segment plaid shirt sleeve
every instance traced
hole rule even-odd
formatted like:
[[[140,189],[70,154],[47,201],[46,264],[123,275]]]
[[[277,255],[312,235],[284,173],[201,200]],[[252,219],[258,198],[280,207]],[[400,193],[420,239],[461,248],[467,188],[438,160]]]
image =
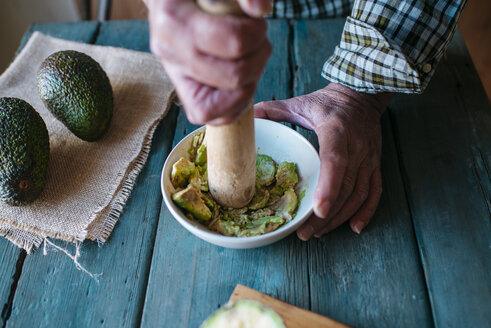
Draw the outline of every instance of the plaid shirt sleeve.
[[[359,91],[368,93],[389,92],[421,93],[426,87],[454,32],[458,18],[467,0],[354,0],[321,0],[275,0],[271,17],[296,18],[322,18],[348,15],[352,6],[351,15],[347,17],[340,44],[336,48],[334,53],[323,66],[322,75],[329,80]]]
[[[420,93],[425,89],[454,32],[458,18],[462,10],[466,0],[435,0],[431,1],[415,0],[356,0],[351,15],[347,18],[340,44],[336,48],[334,53],[326,62],[321,73],[326,79],[346,86],[355,90],[368,93],[389,92]]]

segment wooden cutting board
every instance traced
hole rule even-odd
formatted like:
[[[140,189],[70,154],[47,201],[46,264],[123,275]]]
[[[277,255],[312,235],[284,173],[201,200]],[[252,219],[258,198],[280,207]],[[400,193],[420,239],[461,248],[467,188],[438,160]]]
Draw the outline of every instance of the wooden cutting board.
[[[230,298],[230,301],[245,300],[255,300],[269,307],[278,313],[282,318],[287,328],[315,328],[319,327],[332,328],[345,328],[350,327],[320,315],[297,307],[281,301],[252,289],[242,285],[237,285],[233,293]]]

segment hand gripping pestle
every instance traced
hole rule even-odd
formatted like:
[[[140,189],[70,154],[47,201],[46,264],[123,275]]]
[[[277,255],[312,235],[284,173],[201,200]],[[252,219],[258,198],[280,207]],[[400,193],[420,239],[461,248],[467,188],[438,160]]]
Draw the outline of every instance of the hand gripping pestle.
[[[208,182],[210,191],[219,204],[226,207],[239,208],[248,204],[255,193],[255,166],[256,156],[254,126],[253,98],[251,99],[247,110],[243,116],[233,123],[219,126],[206,125],[207,158]],[[236,0],[197,0],[199,6],[206,12],[217,15],[244,15]]]

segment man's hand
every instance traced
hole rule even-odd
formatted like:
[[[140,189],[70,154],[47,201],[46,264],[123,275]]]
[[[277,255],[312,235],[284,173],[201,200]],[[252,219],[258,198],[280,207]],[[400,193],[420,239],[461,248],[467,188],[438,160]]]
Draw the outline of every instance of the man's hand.
[[[239,0],[240,7],[248,16],[217,16],[206,13],[199,8],[194,0],[145,0],[149,11],[151,51],[160,58],[176,89],[180,99],[184,106],[189,121],[195,124],[224,124],[232,122],[240,116],[252,97],[272,49],[266,35],[267,26],[265,20],[260,17],[271,9],[270,0]]]
[[[380,117],[392,98],[392,94],[382,94],[372,95],[357,92],[335,83],[331,83],[326,87],[310,94],[282,101],[261,102],[255,106],[256,117],[266,118],[278,121],[287,121],[315,131],[318,137],[321,163],[319,180],[314,195],[314,215],[296,231],[301,240],[309,240],[312,236],[319,237],[350,219],[351,230],[359,234],[369,222],[377,207],[382,191],[382,181],[380,168],[381,146],[381,136]]]

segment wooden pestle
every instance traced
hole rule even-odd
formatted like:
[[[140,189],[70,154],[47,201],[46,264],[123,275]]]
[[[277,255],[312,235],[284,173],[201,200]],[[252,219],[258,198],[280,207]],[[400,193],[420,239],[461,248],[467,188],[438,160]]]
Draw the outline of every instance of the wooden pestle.
[[[253,98],[248,105],[249,109],[235,123],[218,126],[206,125],[208,183],[210,191],[219,204],[226,207],[239,208],[248,204],[255,193],[255,166],[256,156],[254,126]],[[236,0],[198,0],[198,5],[206,12],[217,15],[244,15]]]

